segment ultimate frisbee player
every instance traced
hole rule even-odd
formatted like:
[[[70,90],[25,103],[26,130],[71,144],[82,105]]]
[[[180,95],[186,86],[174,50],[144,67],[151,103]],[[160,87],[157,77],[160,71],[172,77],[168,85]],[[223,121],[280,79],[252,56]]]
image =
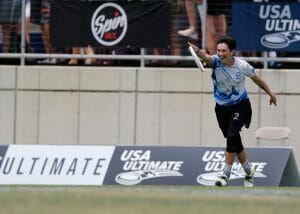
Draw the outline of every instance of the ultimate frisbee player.
[[[251,120],[252,112],[250,101],[245,86],[245,77],[249,77],[262,89],[270,96],[270,105],[274,104],[276,107],[277,100],[276,96],[264,80],[255,73],[255,70],[249,63],[242,59],[234,56],[234,50],[236,47],[236,43],[235,39],[229,36],[224,36],[217,41],[217,55],[210,55],[193,44],[188,43],[194,50],[198,56],[208,65],[212,66],[212,78],[214,90],[215,106],[215,111],[218,123],[221,130],[227,141],[225,156],[225,165],[222,175],[216,180],[215,185],[218,186],[224,186],[228,185],[232,166],[236,155],[245,172],[244,186],[253,186],[254,179],[253,178],[255,170],[250,164],[249,162],[241,140],[240,131],[243,126],[249,128]]]

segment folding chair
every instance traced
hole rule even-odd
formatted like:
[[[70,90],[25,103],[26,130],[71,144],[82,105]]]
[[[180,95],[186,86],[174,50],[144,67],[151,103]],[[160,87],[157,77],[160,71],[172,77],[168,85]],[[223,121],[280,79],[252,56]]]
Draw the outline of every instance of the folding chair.
[[[257,145],[259,146],[261,145],[261,141],[263,140],[271,142],[277,142],[275,143],[282,142],[284,143],[282,144],[286,146],[289,145],[289,141],[291,133],[291,132],[290,128],[286,127],[269,127],[265,126],[267,127],[262,127],[257,130],[255,134],[255,137],[257,141]]]

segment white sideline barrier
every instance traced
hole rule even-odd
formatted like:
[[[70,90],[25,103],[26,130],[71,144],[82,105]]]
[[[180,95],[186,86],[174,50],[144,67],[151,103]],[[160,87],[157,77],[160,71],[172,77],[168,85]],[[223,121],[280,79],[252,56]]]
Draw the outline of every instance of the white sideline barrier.
[[[197,185],[214,186],[216,180],[222,173],[224,167],[225,153],[225,147],[179,146],[124,146],[82,145],[26,145],[15,144],[11,145],[0,145],[0,185],[112,185],[116,184],[129,186],[130,185]],[[248,154],[254,159],[250,164],[255,168],[254,181],[254,186],[300,186],[300,179],[292,148],[270,148],[252,147],[248,148]],[[229,182],[230,185],[244,186],[244,179],[245,173],[240,163],[234,161],[232,169],[232,175]]]
[[[0,66],[0,144],[72,144],[139,145],[157,145],[161,146],[176,145],[224,146],[224,140],[218,128],[214,113],[214,103],[209,69],[203,73],[199,72],[195,69],[175,68],[94,67],[14,66]],[[250,97],[252,101],[253,117],[250,129],[243,132],[242,138],[246,146],[256,146],[255,131],[262,126],[288,126],[292,131],[290,145],[294,150],[298,166],[300,166],[300,148],[299,143],[300,139],[298,121],[298,109],[300,105],[300,70],[257,70],[270,85],[278,95],[278,107],[269,106],[268,97],[263,93],[248,79],[247,84]]]

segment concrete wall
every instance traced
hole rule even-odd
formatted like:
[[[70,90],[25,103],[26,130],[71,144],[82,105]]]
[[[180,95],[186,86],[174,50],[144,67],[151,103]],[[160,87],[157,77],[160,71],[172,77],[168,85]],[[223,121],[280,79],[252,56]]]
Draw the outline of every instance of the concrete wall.
[[[214,102],[212,94],[212,84],[210,78],[210,69],[203,73],[193,69],[146,68],[148,69],[109,67],[76,67],[0,66],[0,144],[103,144],[126,145],[165,145],[192,146],[224,146],[225,142],[218,127],[214,112]],[[247,86],[252,103],[253,117],[250,129],[242,130],[242,136],[245,146],[257,146],[254,136],[257,128],[261,126],[288,126],[293,130],[290,144],[294,149],[298,167],[300,166],[300,131],[298,111],[300,104],[300,70],[257,70],[278,95],[278,107],[269,106],[268,97],[263,93],[248,78]]]

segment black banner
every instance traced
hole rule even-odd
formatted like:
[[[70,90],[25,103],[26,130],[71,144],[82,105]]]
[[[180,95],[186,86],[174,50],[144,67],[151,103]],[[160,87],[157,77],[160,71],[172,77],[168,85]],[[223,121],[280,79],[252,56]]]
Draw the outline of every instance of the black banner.
[[[170,0],[150,1],[88,1],[74,0],[70,1],[62,0],[55,0],[51,5],[51,43],[53,47],[84,47],[89,45],[95,47],[168,47],[170,43]]]

